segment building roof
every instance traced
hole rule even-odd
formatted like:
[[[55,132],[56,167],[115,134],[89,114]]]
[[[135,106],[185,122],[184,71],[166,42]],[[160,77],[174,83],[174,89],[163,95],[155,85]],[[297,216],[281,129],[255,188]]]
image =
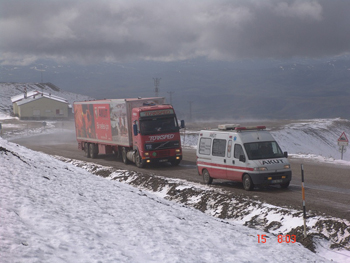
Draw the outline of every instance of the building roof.
[[[17,103],[18,106],[37,100],[41,98],[46,98],[50,99],[64,103],[67,103],[68,105],[68,101],[62,97],[54,96],[48,93],[41,92],[34,90],[36,91],[31,91],[27,92],[27,98],[25,98],[25,94],[24,93],[11,97],[12,104],[13,103]]]

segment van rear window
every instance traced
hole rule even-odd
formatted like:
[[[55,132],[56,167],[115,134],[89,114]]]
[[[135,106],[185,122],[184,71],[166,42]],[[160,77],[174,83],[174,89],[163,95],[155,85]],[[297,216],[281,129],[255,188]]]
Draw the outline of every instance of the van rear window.
[[[200,140],[199,147],[199,154],[208,155],[210,155],[211,145],[211,138],[203,138],[203,136]]]
[[[214,139],[213,142],[212,155],[215,156],[221,157],[225,157],[226,144],[226,140],[222,139]]]

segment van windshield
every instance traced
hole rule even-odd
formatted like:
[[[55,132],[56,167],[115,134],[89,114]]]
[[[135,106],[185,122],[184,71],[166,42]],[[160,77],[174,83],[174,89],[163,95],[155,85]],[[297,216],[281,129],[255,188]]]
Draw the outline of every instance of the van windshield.
[[[266,142],[263,142],[245,143],[244,146],[249,159],[252,160],[265,159],[280,158],[284,157],[284,155],[282,151],[276,141],[270,141]]]

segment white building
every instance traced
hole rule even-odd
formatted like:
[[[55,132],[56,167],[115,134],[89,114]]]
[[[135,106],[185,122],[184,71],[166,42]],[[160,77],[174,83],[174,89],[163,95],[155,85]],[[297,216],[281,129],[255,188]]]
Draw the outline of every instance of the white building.
[[[61,119],[68,118],[69,114],[69,109],[70,107],[68,102],[66,99],[46,93],[37,91],[36,90],[27,92],[11,97],[11,99],[13,106],[13,113],[21,119]]]

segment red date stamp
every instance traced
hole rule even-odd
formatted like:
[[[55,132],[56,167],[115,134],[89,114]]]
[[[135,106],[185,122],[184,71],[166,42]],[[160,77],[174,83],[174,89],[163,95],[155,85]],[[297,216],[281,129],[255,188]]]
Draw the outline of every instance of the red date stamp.
[[[278,235],[277,241],[279,242],[277,243],[295,243],[296,241],[296,235]],[[268,236],[266,235],[259,235],[258,233],[258,243],[266,243],[267,241],[266,237]]]

